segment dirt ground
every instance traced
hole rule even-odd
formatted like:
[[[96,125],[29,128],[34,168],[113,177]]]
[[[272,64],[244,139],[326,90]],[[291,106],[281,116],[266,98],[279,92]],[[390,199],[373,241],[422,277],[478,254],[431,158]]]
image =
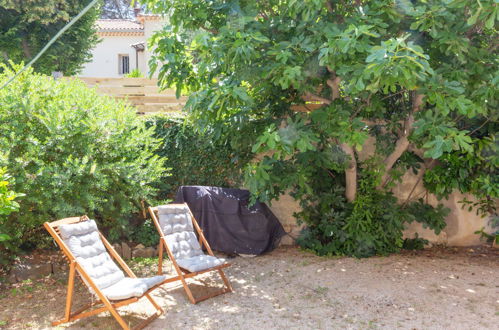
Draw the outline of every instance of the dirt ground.
[[[365,259],[318,257],[294,248],[280,248],[269,254],[253,258],[236,257],[230,260],[234,265],[226,270],[235,291],[194,305],[189,303],[180,284],[165,285],[152,294],[166,312],[146,329],[184,328],[189,329],[373,329],[377,328],[416,329],[496,329],[499,322],[499,250],[485,247],[468,248],[440,248]],[[66,278],[62,274],[44,279],[1,287],[0,300],[0,328],[13,329],[36,328],[49,328],[51,321],[63,317]],[[118,325],[109,314],[105,313],[63,326],[73,328],[119,329]],[[138,303],[120,309],[132,326],[154,310],[144,298]],[[216,273],[202,277],[202,281],[191,281],[194,293],[200,295],[206,292],[205,283],[214,287],[220,282]],[[142,275],[153,275],[156,259],[133,262],[133,268],[139,269]],[[76,306],[91,298],[83,284],[78,284]],[[164,270],[171,271],[171,266],[167,261]]]

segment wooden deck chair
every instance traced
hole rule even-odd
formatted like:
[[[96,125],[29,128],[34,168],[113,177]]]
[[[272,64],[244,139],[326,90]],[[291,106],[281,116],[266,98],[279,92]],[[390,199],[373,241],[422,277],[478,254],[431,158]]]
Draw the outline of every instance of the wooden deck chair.
[[[152,298],[149,294],[154,289],[168,281],[165,276],[157,276],[146,278],[137,278],[131,270],[99,231],[94,220],[90,220],[87,216],[67,218],[49,223],[45,221],[44,225],[70,262],[68,285],[64,318],[51,324],[54,326],[104,312],[108,310],[124,330],[130,328],[118,313],[116,308],[136,302],[142,297],[146,297],[156,310],[156,313],[149,317],[135,328],[141,329],[165,312]],[[77,273],[97,300],[72,313],[71,311],[75,277]],[[128,278],[113,260],[115,259],[128,276]]]
[[[222,269],[231,265],[223,259],[215,257],[198,224],[186,203],[182,204],[172,204],[161,206],[148,208],[149,212],[160,235],[158,274],[162,274],[163,249],[165,249],[178,275],[172,279],[181,281],[189,300],[194,304],[213,297],[233,291],[231,285]],[[196,299],[193,295],[185,279],[210,271],[217,271],[224,283],[225,287],[220,290]],[[208,255],[204,255],[201,245],[206,248]],[[197,239],[194,230],[197,232],[199,241]]]

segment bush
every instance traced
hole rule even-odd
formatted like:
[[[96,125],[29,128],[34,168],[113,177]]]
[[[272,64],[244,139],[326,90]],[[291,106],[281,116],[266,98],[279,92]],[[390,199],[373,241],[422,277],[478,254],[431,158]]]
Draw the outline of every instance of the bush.
[[[127,74],[125,74],[125,77],[130,78],[139,78],[143,77],[143,75],[140,71],[139,69],[134,69]]]
[[[163,141],[162,147],[156,153],[165,159],[165,167],[169,168],[171,175],[163,177],[160,187],[161,197],[165,198],[174,196],[179,186],[186,185],[197,185],[231,187],[239,187],[242,181],[242,169],[253,156],[250,149],[232,147],[230,142],[219,139],[212,133],[208,132],[204,134],[198,132],[190,122],[182,116],[161,114],[148,117],[148,125],[155,127],[155,136]]]
[[[332,172],[332,176],[323,176],[313,181],[312,186],[314,193],[301,200],[302,211],[296,214],[299,220],[307,225],[298,239],[299,245],[320,255],[346,255],[358,257],[367,257],[375,255],[384,255],[397,252],[404,247],[403,231],[406,224],[416,221],[423,224],[423,227],[431,229],[438,235],[445,226],[445,218],[450,210],[440,205],[434,208],[420,200],[406,204],[399,204],[396,197],[392,193],[378,190],[375,187],[379,173],[375,168],[363,168],[359,182],[359,193],[356,199],[351,203],[347,203],[344,197],[344,190],[339,172]],[[405,242],[406,248],[411,243]]]
[[[147,128],[144,121],[135,115],[135,110],[112,98],[100,95],[78,80],[55,80],[46,76],[34,74],[30,71],[21,75],[0,92],[0,149],[6,151],[6,157],[0,161],[0,166],[7,166],[15,179],[14,190],[23,191],[26,195],[21,201],[19,213],[11,214],[5,228],[14,241],[26,248],[43,246],[49,238],[42,227],[43,222],[65,217],[86,214],[98,221],[101,228],[107,230],[111,240],[127,237],[131,232],[128,218],[142,207],[141,202],[156,197],[157,191],[152,185],[165,175],[164,159],[154,153],[160,145],[160,141],[153,137],[154,127]],[[0,85],[15,72],[4,66],[0,79]]]
[[[12,178],[8,174],[5,168],[0,168],[0,266],[5,265],[7,261],[8,251],[14,251],[16,247],[10,244],[11,237],[7,234],[5,229],[6,225],[7,216],[12,213],[19,209],[19,204],[14,200],[17,198],[23,196],[23,194],[16,193],[9,188],[12,182]]]

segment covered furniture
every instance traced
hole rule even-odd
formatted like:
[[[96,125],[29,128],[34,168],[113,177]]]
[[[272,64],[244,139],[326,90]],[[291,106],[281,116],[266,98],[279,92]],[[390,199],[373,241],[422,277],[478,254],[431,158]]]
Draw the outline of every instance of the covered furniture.
[[[282,237],[286,234],[280,222],[265,203],[257,202],[249,207],[250,192],[248,190],[205,186],[183,186],[178,189],[174,203],[186,203],[196,218],[204,234],[212,249],[230,254],[258,255],[269,252],[277,247]]]
[[[198,224],[186,204],[171,204],[155,207],[149,207],[149,212],[157,229],[160,236],[159,253],[158,274],[162,275],[163,250],[166,250],[167,254],[173,265],[178,275],[177,279],[181,281],[189,300],[194,304],[212,297],[232,291],[230,283],[222,269],[231,265],[223,259],[215,257]],[[224,283],[224,288],[210,294],[197,298],[194,297],[185,279],[210,271],[217,271]],[[203,245],[208,254],[204,254],[202,247]]]
[[[145,278],[137,278],[131,270],[99,231],[94,220],[91,220],[86,216],[61,219],[57,221],[44,223],[45,227],[62,250],[70,265],[67,294],[64,319],[51,323],[53,326],[90,316],[103,312],[109,311],[123,329],[129,329],[128,325],[118,313],[116,308],[136,302],[142,297],[146,297],[156,310],[156,313],[150,316],[135,328],[140,330],[164,312],[149,294],[153,290],[162,284],[168,282],[165,276],[157,276]],[[72,313],[72,299],[74,291],[74,283],[77,273],[97,300]],[[98,308],[92,308],[100,305],[104,305]],[[120,269],[113,259],[120,265]]]

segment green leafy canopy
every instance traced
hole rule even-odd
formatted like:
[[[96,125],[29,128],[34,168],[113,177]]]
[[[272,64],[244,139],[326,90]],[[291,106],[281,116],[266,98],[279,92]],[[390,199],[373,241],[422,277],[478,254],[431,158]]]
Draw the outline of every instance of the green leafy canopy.
[[[91,1],[71,0],[0,0],[0,51],[0,63],[7,63],[11,61],[17,63],[29,61],[49,42],[51,38],[87,5]],[[100,7],[96,5],[82,17],[51,46],[48,50],[33,66],[36,72],[50,74],[54,71],[59,71],[68,76],[74,75],[81,70],[83,65],[91,60],[91,51],[99,41],[95,24],[100,14]]]
[[[422,176],[427,189],[443,198],[452,191],[445,187],[451,179],[453,188],[475,195],[490,206],[490,201],[497,197],[497,91],[499,82],[497,48],[498,2],[493,0],[470,1],[460,0],[379,0],[339,1],[311,0],[223,1],[179,0],[169,1],[145,0],[150,10],[167,15],[170,22],[149,41],[156,48],[151,64],[158,72],[161,85],[191,92],[186,108],[199,128],[216,130],[220,136],[236,136],[247,126],[257,127],[251,143],[253,151],[263,155],[247,166],[246,183],[256,199],[273,200],[290,189],[301,203],[313,205],[314,195],[322,196],[318,202],[325,201],[323,212],[299,216],[316,229],[327,209],[340,212],[327,219],[328,224],[346,221],[340,228],[344,236],[335,251],[351,253],[347,246],[360,240],[359,231],[348,231],[351,223],[377,221],[388,215],[376,211],[376,204],[365,200],[394,201],[385,194],[410,169]],[[362,149],[370,137],[375,137],[375,150],[363,158]],[[362,240],[381,242],[382,231],[369,227],[372,235]],[[325,197],[341,190],[348,203],[344,208],[338,199]],[[393,246],[401,246],[399,229],[389,240]],[[373,243],[365,254],[389,251]],[[372,211],[370,217],[362,212],[361,203]],[[394,219],[405,222],[399,213]],[[493,212],[493,207],[478,207]],[[361,189],[366,183],[370,189]]]

